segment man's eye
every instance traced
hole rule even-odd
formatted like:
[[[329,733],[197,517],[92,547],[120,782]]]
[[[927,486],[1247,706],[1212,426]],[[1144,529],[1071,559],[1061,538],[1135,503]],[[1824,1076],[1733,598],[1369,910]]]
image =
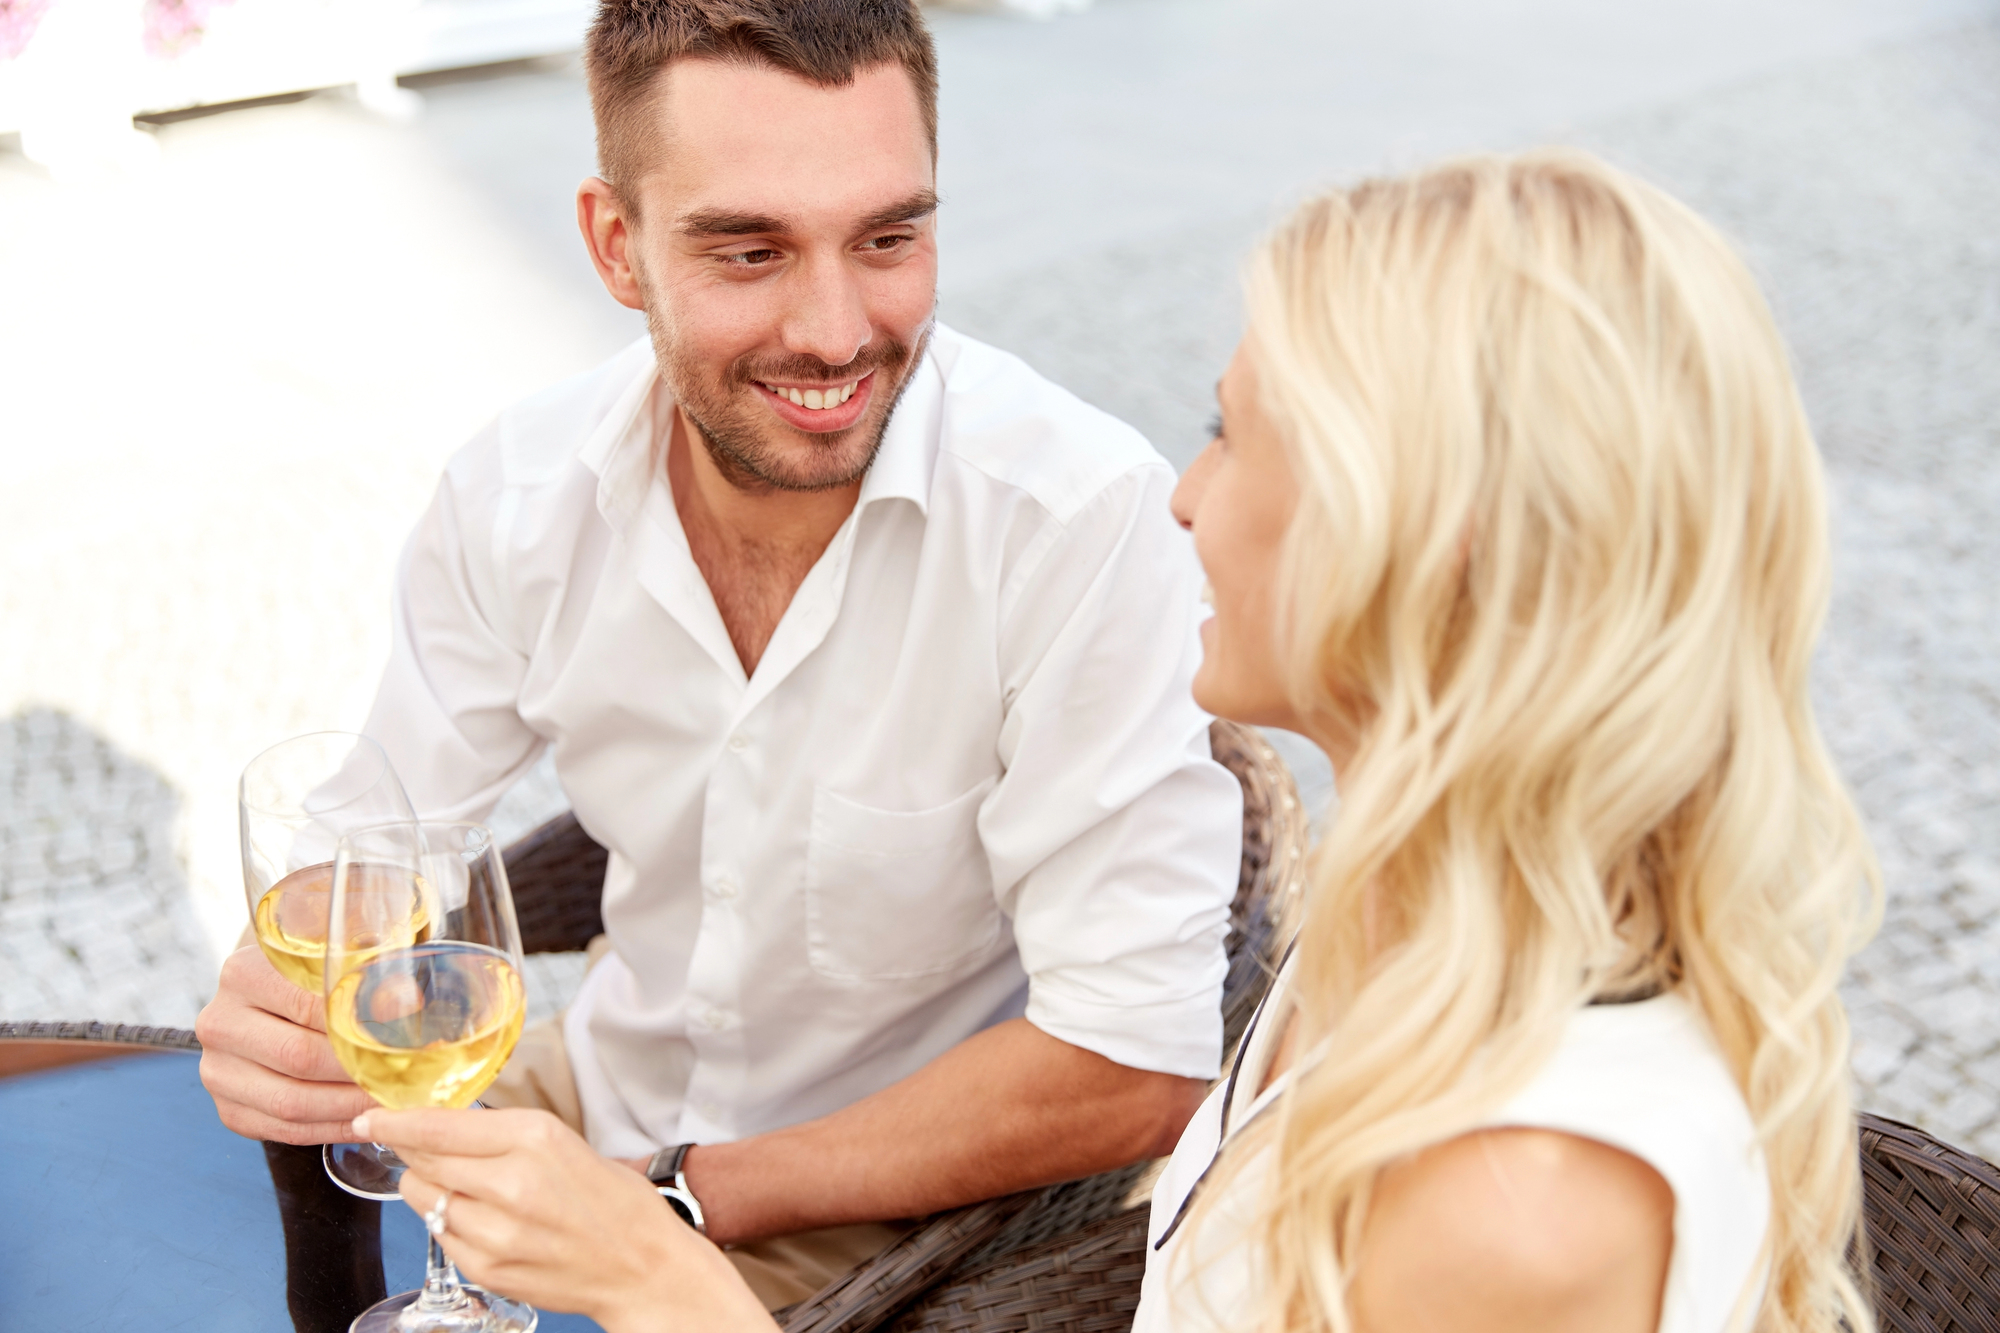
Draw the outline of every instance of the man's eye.
[[[726,262],[745,267],[761,266],[777,258],[777,251],[769,249],[759,249],[751,251],[724,256]]]
[[[903,235],[887,235],[874,238],[866,243],[869,249],[878,253],[887,253],[903,246],[913,238]]]

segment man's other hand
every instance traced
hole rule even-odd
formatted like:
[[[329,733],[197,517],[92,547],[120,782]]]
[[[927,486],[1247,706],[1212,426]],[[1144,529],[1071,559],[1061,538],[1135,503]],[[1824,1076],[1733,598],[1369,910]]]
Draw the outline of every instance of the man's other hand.
[[[224,961],[215,996],[198,1016],[195,1030],[203,1048],[199,1073],[225,1127],[248,1138],[303,1145],[348,1141],[353,1118],[376,1104],[344,1073],[325,1034],[324,1001],[281,977],[254,943],[235,951]]]

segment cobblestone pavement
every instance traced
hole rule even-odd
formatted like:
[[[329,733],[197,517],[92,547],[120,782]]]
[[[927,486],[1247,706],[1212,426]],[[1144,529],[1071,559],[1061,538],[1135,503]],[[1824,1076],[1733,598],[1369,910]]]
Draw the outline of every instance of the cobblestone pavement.
[[[188,967],[189,960],[208,960],[208,951],[191,911],[175,835],[180,799],[160,773],[125,756],[77,721],[51,709],[28,709],[0,724],[0,793],[9,813],[0,823],[0,1014],[9,1017],[100,1017],[163,1025],[183,1024],[211,990],[208,970]]]
[[[524,211],[587,150],[572,83],[493,83],[434,99],[431,124],[481,118],[511,145],[555,125],[578,142],[520,152],[483,200],[439,186],[410,142],[314,103],[177,126],[166,142],[176,175],[156,202],[164,254],[196,253],[175,318],[135,330],[91,325],[124,391],[106,395],[82,372],[56,390],[10,385],[81,444],[8,468],[0,510],[0,1018],[77,1017],[187,1023],[210,986],[217,955],[242,925],[230,801],[243,758],[286,733],[357,721],[378,658],[393,553],[449,446],[495,404],[595,360],[634,332],[632,323],[546,283],[508,309],[464,275],[509,269],[531,288],[567,252],[561,217],[539,215],[526,241],[484,224],[483,206]],[[1740,80],[1639,111],[1461,137],[1444,149],[1560,139],[1594,146],[1657,177],[1741,239],[1774,296],[1827,457],[1836,505],[1836,592],[1817,680],[1823,727],[1868,819],[1889,887],[1887,921],[1848,983],[1862,1102],[2000,1157],[2000,521],[2000,47],[1998,21]],[[1191,457],[1235,329],[1234,266],[1269,213],[1242,199],[1198,223],[945,288],[944,317],[1022,354],[1082,394],[1139,424],[1179,463]],[[302,211],[288,242],[329,256],[305,296],[332,309],[358,283],[403,294],[379,322],[271,334],[275,311],[205,315],[209,252],[173,230],[192,191],[230,190],[223,140],[268,135],[277,186],[304,200],[324,156],[369,154],[376,199]],[[71,309],[20,257],[75,223],[0,159],[0,290]],[[517,833],[561,807],[561,791],[544,769],[507,800],[494,822]],[[536,1012],[553,1010],[581,976],[575,957],[536,964]],[[1307,746],[1286,744],[1311,800],[1330,799],[1330,777]],[[0,366],[46,333],[0,320]],[[190,371],[189,346],[228,362],[224,393]],[[282,265],[274,243],[228,261]],[[186,418],[204,426],[162,438],[160,422]]]

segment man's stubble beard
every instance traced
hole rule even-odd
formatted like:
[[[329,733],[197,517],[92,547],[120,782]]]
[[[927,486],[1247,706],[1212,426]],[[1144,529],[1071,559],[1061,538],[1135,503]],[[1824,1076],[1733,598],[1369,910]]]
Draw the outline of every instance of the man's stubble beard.
[[[732,363],[721,385],[710,383],[676,343],[659,312],[664,306],[641,277],[647,325],[661,375],[719,471],[731,485],[746,492],[815,492],[848,486],[865,475],[875,460],[890,422],[927,347],[935,314],[926,319],[913,346],[894,340],[868,343],[846,366],[831,367],[814,357],[795,357],[767,364]],[[752,398],[756,381],[807,380],[838,383],[858,378],[872,371],[878,379],[870,394],[882,396],[884,375],[897,376],[882,408],[871,402],[868,416],[846,430],[825,435],[826,445],[814,445],[810,464],[801,468],[766,436],[780,430],[812,440],[816,437],[794,430]],[[864,439],[861,449],[848,447]]]

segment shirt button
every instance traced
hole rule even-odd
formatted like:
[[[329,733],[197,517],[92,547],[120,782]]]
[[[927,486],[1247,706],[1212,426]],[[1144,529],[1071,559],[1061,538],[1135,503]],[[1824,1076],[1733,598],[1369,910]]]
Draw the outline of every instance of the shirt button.
[[[715,895],[719,898],[726,899],[733,898],[738,891],[738,884],[733,877],[726,875],[718,880],[714,887]]]
[[[705,1010],[702,1017],[706,1025],[712,1029],[720,1030],[727,1024],[728,1015],[724,1011],[716,1007],[711,1006]]]
[[[749,739],[740,731],[730,735],[727,744],[731,751],[740,754],[749,748]]]

